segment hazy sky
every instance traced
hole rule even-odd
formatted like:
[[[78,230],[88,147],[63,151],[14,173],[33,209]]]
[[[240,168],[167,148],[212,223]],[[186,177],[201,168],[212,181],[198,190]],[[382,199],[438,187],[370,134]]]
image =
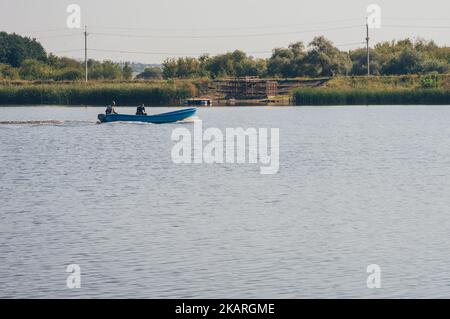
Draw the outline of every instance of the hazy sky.
[[[367,5],[374,3],[381,7],[382,29],[371,30],[372,41],[376,42],[409,37],[421,37],[434,40],[441,45],[449,45],[450,23],[450,0],[444,0],[312,0],[174,0],[128,0],[124,1],[102,0],[0,0],[0,30],[36,37],[48,51],[77,58],[83,58],[84,39],[80,30],[69,30],[65,24],[69,15],[66,11],[68,4],[77,4],[81,6],[82,25],[88,25],[90,48],[103,51],[89,51],[89,57],[97,59],[110,59],[118,61],[136,61],[150,63],[160,63],[168,56],[179,55],[194,55],[205,52],[212,54],[241,49],[257,57],[268,57],[273,47],[282,47],[296,41],[309,42],[315,35],[325,35],[343,50],[361,46],[353,43],[363,42],[365,37],[364,23]]]

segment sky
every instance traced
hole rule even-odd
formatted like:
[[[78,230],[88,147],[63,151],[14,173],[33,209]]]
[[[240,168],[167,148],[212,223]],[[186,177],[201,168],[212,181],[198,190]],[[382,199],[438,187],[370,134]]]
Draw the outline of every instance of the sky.
[[[370,4],[377,4],[381,9],[381,28],[370,30],[371,43],[407,38],[418,38],[433,39],[438,45],[449,45],[450,23],[450,0],[339,0],[276,0],[116,0],[0,0],[0,31],[13,32],[35,38],[41,42],[47,51],[63,56],[84,59],[84,42],[83,29],[68,29],[67,24],[69,4],[79,4],[81,11],[81,24],[88,26],[88,56],[97,60],[132,61],[147,63],[160,63],[170,56],[197,56],[203,53],[216,54],[240,49],[256,57],[269,57],[272,49],[276,47],[285,47],[294,42],[302,41],[307,45],[315,36],[323,35],[330,39],[341,49],[346,50],[364,46],[367,8]]]

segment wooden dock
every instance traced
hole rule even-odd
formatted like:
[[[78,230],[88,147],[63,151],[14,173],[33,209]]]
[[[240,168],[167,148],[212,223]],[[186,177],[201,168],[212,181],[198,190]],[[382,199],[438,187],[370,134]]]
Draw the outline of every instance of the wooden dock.
[[[190,98],[192,99],[187,99],[184,104],[188,106],[212,106],[212,99],[208,98]]]

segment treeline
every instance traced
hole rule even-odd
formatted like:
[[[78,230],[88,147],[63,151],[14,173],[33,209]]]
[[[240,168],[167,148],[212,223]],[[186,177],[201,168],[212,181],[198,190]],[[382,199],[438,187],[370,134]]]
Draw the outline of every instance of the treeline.
[[[323,37],[317,37],[305,47],[303,42],[295,43],[286,48],[275,48],[270,59],[256,59],[238,50],[231,53],[210,57],[206,55],[197,59],[188,57],[169,59],[164,62],[161,76],[168,78],[210,77],[214,78],[238,76],[281,77],[285,78],[302,77],[326,77],[340,75],[367,75],[367,53],[365,48],[358,49],[347,52],[339,50],[331,41]],[[370,68],[372,75],[400,75],[430,73],[434,72],[443,74],[450,71],[450,48],[437,46],[433,41],[418,40],[414,41],[407,39],[406,40],[378,43],[370,52],[371,57]]]
[[[293,43],[286,48],[276,48],[269,59],[257,59],[239,50],[215,56],[203,55],[198,58],[192,57],[168,58],[161,67],[150,67],[137,75],[136,79],[210,78],[237,77],[249,76],[290,78],[299,77],[327,77],[341,75],[367,75],[367,66],[366,49],[363,48],[349,51],[341,51],[329,40],[321,36],[314,38],[307,46],[302,42]],[[17,35],[0,32],[0,79],[47,80],[80,80],[84,78],[84,63],[73,59],[47,54],[41,44],[35,40]],[[433,41],[404,39],[406,40],[378,43],[370,52],[371,57],[370,68],[372,75],[398,75],[435,73],[442,74],[450,72],[450,47],[438,47]],[[88,60],[89,78],[95,80],[129,80],[133,78],[133,70],[129,64],[122,65],[109,61],[100,62]]]
[[[4,32],[0,32],[0,79],[15,80],[52,80],[61,81],[66,80],[71,81],[80,80],[85,77],[85,67],[84,63],[67,57],[58,57],[52,54],[47,54],[42,45],[34,39],[32,39],[14,34],[8,34]],[[133,73],[132,68],[127,63],[122,66],[120,64],[109,61],[100,62],[92,60],[88,60],[89,74],[89,78],[95,80],[100,79],[111,80],[115,80],[119,79],[128,80],[132,79]]]

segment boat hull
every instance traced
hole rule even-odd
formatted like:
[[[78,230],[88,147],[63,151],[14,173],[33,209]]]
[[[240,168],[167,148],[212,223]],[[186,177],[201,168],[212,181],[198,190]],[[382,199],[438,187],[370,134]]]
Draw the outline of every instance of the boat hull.
[[[99,114],[98,118],[101,123],[120,122],[141,122],[158,124],[171,123],[183,120],[192,116],[196,113],[196,108],[186,109],[172,112],[153,115],[138,115],[116,114]]]

